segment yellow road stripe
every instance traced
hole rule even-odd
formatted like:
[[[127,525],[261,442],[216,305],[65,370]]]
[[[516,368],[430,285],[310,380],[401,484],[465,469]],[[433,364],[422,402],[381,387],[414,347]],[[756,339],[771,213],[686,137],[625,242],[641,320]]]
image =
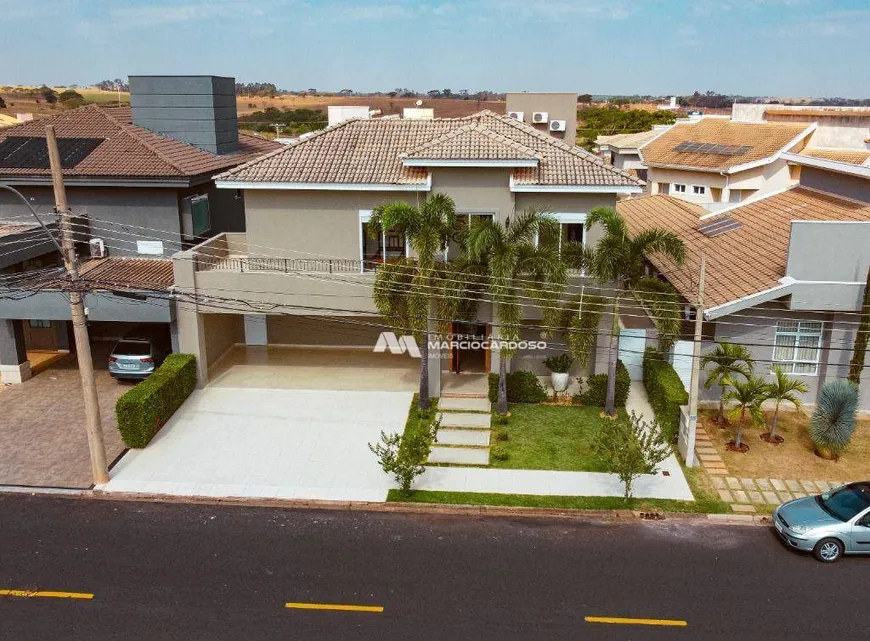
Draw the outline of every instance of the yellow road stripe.
[[[597,617],[587,616],[584,620],[588,623],[620,624],[658,626],[668,626],[683,627],[687,626],[687,621],[683,620],[653,619],[631,618],[607,617]]]
[[[5,589],[0,589],[0,596],[24,597],[31,598],[35,597],[48,598],[82,599],[89,600],[95,596],[91,593],[67,592],[59,591],[39,591],[27,590]]]
[[[385,609],[381,606],[371,606],[355,605],[333,604],[311,603],[289,602],[285,604],[285,608],[315,610],[331,610],[346,611],[365,612],[382,613]]]

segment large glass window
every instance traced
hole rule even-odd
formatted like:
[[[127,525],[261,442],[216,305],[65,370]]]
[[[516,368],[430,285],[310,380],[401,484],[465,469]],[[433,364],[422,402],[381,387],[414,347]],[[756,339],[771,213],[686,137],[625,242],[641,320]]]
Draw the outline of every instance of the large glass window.
[[[778,321],[776,326],[775,343],[773,355],[773,364],[779,366],[787,373],[809,375],[817,375],[821,350],[822,322],[810,321]]]

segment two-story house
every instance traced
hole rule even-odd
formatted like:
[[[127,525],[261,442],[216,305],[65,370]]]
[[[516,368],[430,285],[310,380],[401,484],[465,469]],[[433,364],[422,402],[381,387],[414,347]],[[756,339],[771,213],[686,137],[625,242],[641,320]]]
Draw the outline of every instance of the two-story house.
[[[782,154],[800,152],[807,144],[816,127],[815,123],[797,122],[740,122],[725,117],[709,116],[678,123],[664,133],[639,147],[640,158],[646,167],[650,194],[664,194],[702,206],[712,211],[780,190],[797,182]]]
[[[484,216],[506,224],[514,213],[533,207],[546,207],[561,224],[561,239],[595,242],[596,230],[586,234],[583,226],[588,212],[597,206],[614,206],[619,196],[641,192],[641,181],[603,162],[600,158],[507,115],[485,111],[466,118],[423,120],[399,119],[349,120],[316,133],[307,139],[218,175],[216,187],[245,194],[246,233],[224,233],[175,256],[175,292],[192,303],[179,311],[178,322],[181,350],[199,355],[200,383],[205,383],[219,358],[234,349],[245,359],[250,346],[292,346],[320,349],[323,355],[348,353],[348,348],[371,352],[379,336],[390,324],[378,316],[372,298],[374,272],[379,264],[410,253],[405,240],[387,231],[374,238],[367,230],[373,209],[390,200],[418,205],[431,193],[445,193],[453,199],[463,227]],[[435,351],[430,359],[432,392],[437,395],[442,372],[492,371],[498,368],[498,359],[473,350],[449,355]],[[489,304],[481,304],[477,321],[454,332],[490,337],[494,320]],[[524,336],[540,340],[541,329],[531,322]],[[462,250],[456,242],[450,242],[448,258]],[[361,369],[359,376],[375,375]]]
[[[800,182],[779,191],[712,213],[695,204],[663,194],[621,201],[617,207],[634,234],[653,225],[672,230],[684,241],[687,249],[686,263],[680,268],[656,256],[650,256],[652,266],[692,304],[696,301],[701,253],[706,257],[704,301],[703,352],[713,349],[715,341],[743,344],[754,354],[756,374],[767,375],[773,366],[781,366],[789,375],[799,377],[809,386],[804,402],[814,403],[824,381],[847,377],[870,260],[870,167],[790,153],[785,159]],[[693,341],[683,340],[674,347],[674,366],[689,389]],[[863,370],[860,407],[870,410],[870,369]],[[718,398],[719,389],[701,389],[701,400]],[[686,322],[685,336],[690,339],[692,323]]]
[[[267,140],[238,132],[233,78],[131,76],[131,106],[90,105],[0,130],[0,183],[16,189],[45,222],[55,224],[54,199],[45,137],[47,124],[55,127],[69,204],[73,213],[73,231],[83,260],[82,277],[93,291],[86,295],[86,306],[93,338],[115,339],[134,323],[162,323],[174,331],[174,307],[167,295],[172,282],[171,255],[216,232],[244,231],[244,206],[242,193],[215,189],[212,175],[282,146]],[[28,352],[70,350],[70,308],[64,293],[60,258],[27,206],[15,194],[0,189],[0,220],[10,224],[0,227],[0,284],[5,290],[0,303],[0,362],[4,382],[19,382],[30,376]]]

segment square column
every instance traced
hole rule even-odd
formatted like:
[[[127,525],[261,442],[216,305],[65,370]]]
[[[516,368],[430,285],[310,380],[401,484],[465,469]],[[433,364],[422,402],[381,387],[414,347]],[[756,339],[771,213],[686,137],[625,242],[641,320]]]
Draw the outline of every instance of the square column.
[[[0,321],[0,377],[3,383],[10,384],[19,384],[31,378],[32,374],[27,356],[22,321],[9,319]]]

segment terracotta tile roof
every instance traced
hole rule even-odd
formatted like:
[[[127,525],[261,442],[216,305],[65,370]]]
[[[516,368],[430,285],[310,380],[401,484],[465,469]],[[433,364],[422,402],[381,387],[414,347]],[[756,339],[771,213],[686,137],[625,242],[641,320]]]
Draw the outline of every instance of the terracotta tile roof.
[[[567,185],[637,186],[643,184],[625,172],[612,167],[596,156],[578,147],[571,146],[525,124],[490,111],[483,111],[464,118],[423,120],[395,119],[348,120],[323,130],[304,140],[223,173],[217,179],[246,182],[324,183],[343,184],[425,184],[428,175],[425,169],[403,166],[401,155],[420,151],[420,147],[434,148],[434,153],[472,156],[475,150],[480,153],[512,153],[527,149],[540,158],[539,167],[515,169],[514,178],[518,183],[546,185]],[[454,139],[446,136],[463,129]]]
[[[646,164],[652,166],[725,171],[736,166],[769,158],[783,150],[797,137],[809,127],[804,123],[754,123],[736,122],[723,118],[706,117],[694,122],[680,123],[644,147],[641,153]],[[726,155],[718,153],[687,151],[678,151],[674,148],[684,143],[705,143],[735,147],[750,147],[738,155]]]
[[[30,224],[10,223],[0,221],[0,238],[16,235],[33,230],[40,229],[39,225],[35,223]]]
[[[80,264],[79,273],[83,289],[110,291],[168,291],[174,283],[172,259],[124,257],[107,257],[98,259],[90,259]],[[33,289],[49,289],[70,288],[71,283],[67,275],[59,275],[39,276],[21,286]]]
[[[262,154],[283,147],[279,144],[250,134],[239,133],[239,151],[231,154],[215,155],[193,146],[132,125],[131,109],[127,107],[109,107],[97,105],[89,105],[50,117],[23,123],[0,131],[0,142],[9,137],[44,137],[46,124],[54,124],[58,138],[70,137],[99,138],[104,140],[88,156],[74,167],[64,169],[65,176],[95,177],[184,178],[217,172],[242,163]],[[0,176],[50,175],[50,169],[5,168],[0,165]]]
[[[851,149],[841,148],[805,148],[799,155],[808,156],[828,160],[858,165],[866,165],[870,159],[870,150]]]
[[[819,109],[799,109],[777,108],[770,108],[765,110],[765,115],[784,116],[799,116],[822,117],[860,117],[865,118],[870,117],[870,109],[839,109],[835,108]]]
[[[597,145],[606,145],[617,148],[637,148],[652,140],[658,136],[663,134],[663,130],[659,129],[653,129],[651,130],[635,133],[618,134],[606,136],[599,136],[594,143]]]
[[[458,128],[432,140],[406,153],[399,155],[404,159],[449,160],[542,160],[541,154],[517,141],[495,132],[476,122]]]
[[[683,267],[677,267],[669,260],[656,256],[650,257],[651,261],[685,298],[693,301],[697,295],[697,276],[702,248],[706,256],[705,302],[708,307],[721,305],[776,286],[785,275],[791,221],[799,220],[870,221],[870,206],[804,187],[796,187],[788,190],[738,207],[706,219],[703,224],[727,216],[741,224],[740,228],[709,238],[698,231],[700,216],[710,214],[705,209],[669,196],[661,195],[623,200],[617,203],[617,210],[621,213],[633,234],[650,227],[661,227],[672,230],[680,236],[686,245],[687,257]]]

